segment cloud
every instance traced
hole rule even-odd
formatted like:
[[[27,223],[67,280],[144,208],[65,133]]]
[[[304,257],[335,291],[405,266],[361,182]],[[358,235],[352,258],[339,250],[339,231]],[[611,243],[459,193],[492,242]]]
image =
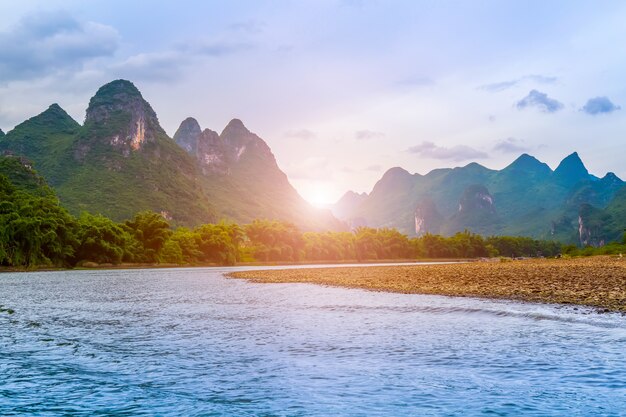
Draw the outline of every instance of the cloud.
[[[182,67],[186,64],[186,60],[180,54],[173,52],[159,52],[155,53],[143,53],[132,56],[120,63],[112,65],[110,68],[118,77],[129,79],[138,79],[150,81],[171,81],[179,78],[182,73]]]
[[[491,92],[497,92],[505,90],[518,84],[519,80],[509,80],[511,81],[506,81],[488,84],[479,86],[478,89],[481,90]]]
[[[6,81],[32,79],[45,76],[57,71],[82,68],[85,63],[95,58],[110,56],[118,49],[120,37],[117,31],[112,27],[93,22],[81,22],[64,12],[41,12],[25,15],[11,31],[0,32],[0,80]]]
[[[296,129],[292,130],[289,130],[285,132],[284,136],[289,138],[293,138],[305,140],[309,140],[313,139],[317,136],[314,132],[307,129]]]
[[[533,107],[537,108],[539,111],[547,113],[553,113],[561,110],[564,106],[562,103],[554,99],[548,97],[546,93],[543,93],[536,90],[531,90],[528,95],[516,103],[516,107],[521,110],[526,108]]]
[[[425,141],[420,144],[409,148],[406,152],[417,154],[424,157],[435,159],[445,160],[462,161],[472,159],[480,159],[489,157],[486,153],[464,145],[457,145],[450,148],[442,147],[435,145],[433,142]]]
[[[483,85],[478,87],[479,90],[490,92],[499,92],[510,88],[520,84],[524,82],[529,81],[536,83],[543,84],[554,84],[558,79],[557,77],[531,74],[516,79],[505,81],[488,84]]]
[[[605,97],[600,97],[590,98],[584,106],[580,110],[590,115],[607,114],[621,109],[621,107],[614,104],[608,97],[604,96]]]
[[[529,148],[523,145],[524,142],[525,141],[510,137],[501,140],[497,142],[493,149],[494,150],[499,152],[508,153],[516,153],[525,152],[529,150]]]
[[[361,130],[356,132],[355,133],[355,138],[358,140],[363,140],[380,139],[384,138],[386,136],[384,133],[375,131],[365,130]]]
[[[526,80],[530,80],[538,83],[545,84],[553,84],[557,82],[558,81],[558,77],[553,76],[535,75],[528,75],[524,77],[521,79]]]
[[[199,60],[206,57],[217,58],[245,51],[254,47],[252,43],[236,41],[205,40],[177,43],[170,48],[162,51],[136,54],[119,63],[109,66],[116,75],[124,78],[137,79],[148,81],[172,81],[181,78],[184,68],[197,65]]]

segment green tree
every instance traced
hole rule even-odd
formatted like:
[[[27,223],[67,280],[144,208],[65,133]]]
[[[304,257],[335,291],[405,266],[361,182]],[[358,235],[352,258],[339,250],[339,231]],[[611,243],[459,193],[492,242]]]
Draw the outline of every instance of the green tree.
[[[136,214],[134,218],[125,222],[127,227],[141,245],[142,251],[135,259],[147,262],[156,262],[160,251],[172,232],[169,224],[160,214],[149,211],[143,211]]]

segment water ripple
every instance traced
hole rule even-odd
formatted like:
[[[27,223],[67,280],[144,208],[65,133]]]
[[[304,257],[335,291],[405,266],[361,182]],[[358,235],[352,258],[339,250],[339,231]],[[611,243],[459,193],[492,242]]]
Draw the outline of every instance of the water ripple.
[[[59,272],[0,275],[0,415],[232,416],[301,416],[440,415],[626,416],[626,317],[618,314],[598,314],[591,309],[462,298],[381,293],[306,285],[277,284],[265,285],[223,278],[224,268],[206,269]]]

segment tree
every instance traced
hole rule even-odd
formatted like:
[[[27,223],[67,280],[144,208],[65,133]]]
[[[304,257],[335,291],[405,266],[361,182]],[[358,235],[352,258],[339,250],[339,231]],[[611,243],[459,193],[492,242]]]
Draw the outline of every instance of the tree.
[[[161,249],[172,233],[169,224],[160,214],[149,211],[143,211],[136,214],[133,219],[125,222],[127,227],[141,245],[142,249],[142,253],[135,258],[140,261],[152,262],[156,262]]]
[[[117,264],[123,261],[131,262],[135,260],[135,255],[141,251],[141,245],[124,225],[120,225],[105,217],[100,215],[95,216],[87,213],[82,213],[78,221],[77,236],[79,244],[75,256],[75,262],[86,260],[101,263],[110,263]]]

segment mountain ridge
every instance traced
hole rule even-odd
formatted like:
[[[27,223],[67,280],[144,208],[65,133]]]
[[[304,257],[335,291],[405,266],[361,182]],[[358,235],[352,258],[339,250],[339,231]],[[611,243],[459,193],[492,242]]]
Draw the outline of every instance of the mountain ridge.
[[[29,158],[54,188],[63,204],[75,215],[83,211],[105,215],[117,221],[129,218],[142,209],[156,211],[175,224],[194,225],[216,221],[220,217],[242,222],[261,217],[291,221],[306,229],[341,229],[345,227],[328,211],[316,210],[301,198],[278,166],[269,146],[259,137],[248,130],[240,119],[232,119],[220,135],[209,129],[202,131],[196,119],[189,118],[184,121],[187,131],[177,131],[176,140],[169,137],[161,126],[155,111],[131,81],[118,79],[101,86],[90,100],[83,126],[75,121],[57,104],[22,123],[5,135],[0,135],[0,151]]]
[[[476,163],[470,163],[461,167],[434,169],[423,175],[410,173],[405,168],[395,167],[387,170],[375,184],[371,192],[348,212],[336,209],[345,202],[340,199],[332,206],[340,219],[349,222],[354,218],[371,227],[394,227],[410,235],[421,235],[425,233],[441,233],[447,236],[466,229],[482,234],[507,235],[522,235],[545,239],[554,239],[569,243],[579,241],[578,224],[579,210],[582,204],[589,204],[600,209],[607,207],[625,183],[613,173],[608,173],[601,179],[589,173],[577,152],[573,152],[562,160],[554,171],[547,164],[528,154],[524,153],[500,170],[493,170]],[[458,209],[464,199],[464,193],[476,186],[484,187],[477,193],[492,199],[493,215],[470,215],[459,213]]]
[[[194,158],[205,176],[205,188],[217,207],[222,207],[220,214],[225,217],[246,223],[256,218],[279,218],[299,224],[308,224],[310,229],[317,230],[328,229],[339,230],[346,228],[327,210],[315,209],[300,196],[290,183],[286,175],[280,169],[270,148],[264,140],[248,129],[240,119],[232,119],[224,128],[220,134],[210,129],[202,129],[195,118],[187,117],[181,124],[174,136],[176,142]],[[246,206],[237,202],[242,199],[246,201]],[[227,193],[222,190],[232,190]]]

